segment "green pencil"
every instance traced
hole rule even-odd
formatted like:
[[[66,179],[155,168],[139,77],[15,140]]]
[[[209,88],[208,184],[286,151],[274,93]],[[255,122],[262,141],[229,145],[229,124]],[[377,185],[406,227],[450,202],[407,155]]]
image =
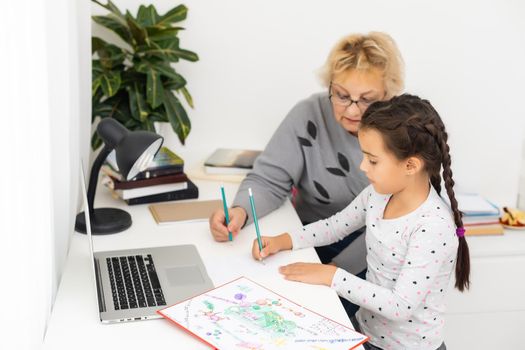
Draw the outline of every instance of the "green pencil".
[[[229,216],[228,211],[225,194],[224,188],[225,187],[221,186],[221,192],[223,204],[224,213],[225,215],[226,224],[228,227],[229,223]],[[232,241],[233,239],[232,233],[228,230],[228,235],[229,241]]]
[[[258,221],[256,213],[254,201],[252,192],[251,188],[248,189],[249,193],[249,196],[251,207],[252,214],[255,226],[257,237],[260,252],[263,248],[262,241],[258,224]]]

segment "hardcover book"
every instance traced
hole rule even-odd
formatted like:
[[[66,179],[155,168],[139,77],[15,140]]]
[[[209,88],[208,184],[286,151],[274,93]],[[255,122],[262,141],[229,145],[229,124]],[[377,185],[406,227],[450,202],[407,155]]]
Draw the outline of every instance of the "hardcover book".
[[[256,158],[260,155],[262,151],[255,150],[229,149],[219,148],[210,155],[204,164],[206,172],[213,174],[246,174],[252,169]]]
[[[168,192],[129,199],[125,200],[128,205],[146,204],[156,202],[171,201],[189,199],[193,199],[198,198],[199,194],[198,187],[190,180],[188,180],[186,189]]]
[[[105,186],[109,188],[120,198],[125,200],[134,198],[141,197],[175,191],[187,189],[188,187],[188,181],[173,183],[161,184],[144,187],[131,188],[127,189],[111,189],[112,180],[107,177],[102,180],[102,182]]]
[[[182,158],[166,147],[161,147],[160,149],[151,162],[148,168],[138,174],[134,179],[135,180],[145,179],[172,174],[183,173],[184,163]],[[106,159],[106,164],[101,168],[105,173],[113,177],[122,181],[125,180],[119,172],[115,156],[115,152],[113,150]]]
[[[124,190],[145,187],[166,184],[186,182],[188,179],[186,174],[182,173],[178,173],[169,175],[154,177],[146,179],[135,179],[128,181],[122,181],[113,177],[110,175],[108,176],[109,180],[108,185],[111,189],[118,190]]]

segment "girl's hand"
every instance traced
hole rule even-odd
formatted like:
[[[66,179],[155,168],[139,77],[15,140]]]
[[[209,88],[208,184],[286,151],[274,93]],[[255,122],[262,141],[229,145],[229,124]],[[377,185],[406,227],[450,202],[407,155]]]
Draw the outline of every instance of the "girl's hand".
[[[260,252],[257,238],[254,240],[252,248],[252,256],[257,260],[261,260],[266,257],[270,255],[274,254],[282,250],[290,250],[292,247],[292,243],[290,235],[288,233],[284,233],[280,235],[273,237],[261,236],[261,239],[263,248]]]
[[[293,263],[279,268],[279,272],[284,275],[285,279],[295,281],[312,284],[315,284],[331,286],[332,280],[337,268],[336,266],[316,263]]]

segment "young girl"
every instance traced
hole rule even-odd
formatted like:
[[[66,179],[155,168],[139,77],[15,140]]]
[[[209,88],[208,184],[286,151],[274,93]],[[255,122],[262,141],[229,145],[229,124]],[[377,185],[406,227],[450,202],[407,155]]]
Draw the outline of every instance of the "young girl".
[[[372,184],[361,192],[349,206],[326,220],[317,221],[298,230],[272,237],[263,237],[263,249],[260,253],[256,240],[252,250],[254,258],[261,259],[282,250],[325,245],[337,241],[366,224],[367,266],[366,281],[332,265],[297,263],[279,268],[286,279],[315,284],[325,284],[336,290],[339,295],[361,307],[352,321],[356,329],[371,337],[366,349],[446,349],[443,336],[445,294],[455,265],[456,288],[462,291],[469,286],[469,255],[461,217],[454,194],[450,155],[444,123],[428,101],[406,94],[387,101],[376,102],[369,107],[362,118],[358,138],[364,156],[360,167]],[[451,207],[440,197],[441,185],[441,169]]]

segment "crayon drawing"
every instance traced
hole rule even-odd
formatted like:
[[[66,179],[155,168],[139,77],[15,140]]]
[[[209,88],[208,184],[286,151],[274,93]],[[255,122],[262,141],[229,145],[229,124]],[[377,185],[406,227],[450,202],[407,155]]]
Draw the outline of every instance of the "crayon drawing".
[[[161,315],[172,320],[192,333],[220,349],[257,350],[292,349],[351,349],[364,342],[366,337],[346,327],[310,311],[282,297],[246,278],[242,277],[206,293],[159,311]]]

